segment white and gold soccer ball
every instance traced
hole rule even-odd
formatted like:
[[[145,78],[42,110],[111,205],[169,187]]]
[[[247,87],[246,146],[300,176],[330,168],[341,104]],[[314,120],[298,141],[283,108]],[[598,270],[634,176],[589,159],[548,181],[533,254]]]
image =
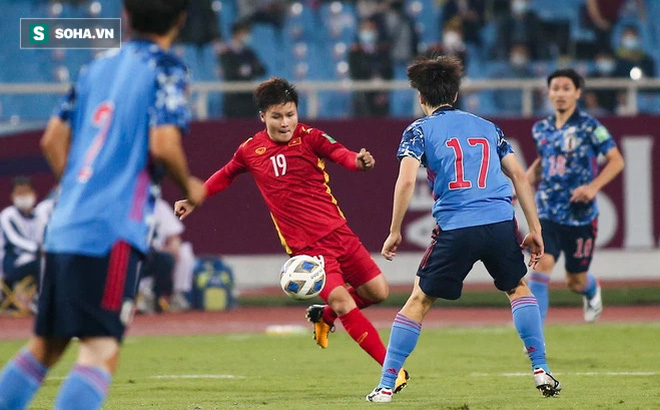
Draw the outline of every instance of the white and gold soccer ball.
[[[326,278],[324,267],[324,260],[322,256],[297,255],[286,261],[282,267],[280,273],[280,285],[284,292],[290,297],[300,300],[310,299],[318,295],[322,290],[325,284]]]

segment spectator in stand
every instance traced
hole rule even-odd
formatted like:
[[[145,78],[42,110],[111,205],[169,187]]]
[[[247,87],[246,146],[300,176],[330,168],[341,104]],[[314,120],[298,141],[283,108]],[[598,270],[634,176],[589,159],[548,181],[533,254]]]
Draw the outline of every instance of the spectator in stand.
[[[465,35],[464,39],[466,43],[480,47],[482,42],[481,35],[481,30],[484,26],[485,0],[450,0],[445,3],[442,14],[441,22],[440,26],[443,27],[451,20],[457,17],[461,20]]]
[[[536,77],[530,65],[529,51],[525,43],[518,43],[513,45],[510,51],[508,63],[499,70],[495,71],[491,77],[496,78],[514,78],[520,79]],[[501,89],[493,91],[493,99],[501,115],[510,116],[520,116],[522,112],[522,91],[518,89]]]
[[[598,51],[606,51],[611,49],[612,35],[612,30],[619,20],[622,7],[627,0],[586,0],[586,14],[587,26],[593,30],[596,38],[596,46]],[[634,0],[639,20],[646,21],[646,8],[643,0]]]
[[[212,0],[196,0],[189,3],[186,14],[186,22],[179,36],[179,41],[183,43],[195,45],[200,48],[210,43],[214,42],[219,45],[221,40],[221,35],[218,21],[218,17],[212,6]]]
[[[391,47],[391,57],[395,66],[403,66],[405,75],[405,69],[418,54],[418,49],[419,37],[415,27],[415,21],[406,13],[404,0],[388,0],[389,7],[383,15],[383,18],[386,30],[386,38]]]
[[[457,57],[460,60],[463,67],[467,67],[468,53],[463,39],[464,33],[462,23],[459,18],[455,18],[446,23],[443,29],[441,42],[430,45],[426,53],[429,57],[445,55]]]
[[[584,107],[585,112],[592,116],[596,117],[600,117],[610,115],[611,113],[609,110],[602,106],[595,91],[586,91],[583,95]]]
[[[378,28],[376,22],[372,19],[366,19],[361,22],[357,40],[351,47],[348,58],[350,78],[354,80],[373,80],[377,79],[388,80],[393,79],[393,67],[389,49],[383,45],[378,44]],[[389,93],[385,91],[355,91],[353,104],[353,113],[357,116],[384,116],[389,114]]]
[[[540,27],[540,20],[535,12],[531,8],[530,0],[514,0],[510,2],[511,14],[500,20],[496,30],[497,47],[494,51],[493,57],[500,60],[506,60],[508,57],[508,52],[515,43],[524,43],[527,47],[532,60],[536,60],[542,58],[541,47],[539,41],[542,37]]]
[[[623,29],[620,44],[616,51],[616,55],[618,59],[618,63],[615,72],[615,77],[635,78],[635,74],[632,70],[636,68],[640,68],[642,77],[655,77],[655,63],[653,59],[642,47],[642,41],[637,27],[633,26],[628,26]]]
[[[419,36],[417,32],[413,18],[406,11],[404,0],[388,0],[387,4],[389,7],[383,14],[383,20],[386,31],[387,42],[391,48],[391,54],[393,69],[393,79],[405,79],[407,68],[419,53]],[[408,116],[412,115],[416,102],[416,97],[414,93],[409,90],[395,90],[390,93],[390,114],[394,116]]]
[[[262,23],[271,24],[279,35],[282,31],[286,17],[286,13],[291,1],[289,0],[241,0],[236,2],[238,7],[238,16],[239,20],[249,21],[253,23],[257,22]]]
[[[266,73],[266,69],[256,54],[249,45],[250,41],[251,26],[249,22],[245,21],[238,21],[232,27],[232,38],[230,42],[222,48],[220,55],[220,61],[224,79],[227,82],[250,81],[257,79]],[[238,93],[225,93],[224,98],[224,114],[228,117],[253,117],[256,107],[253,101],[251,92],[240,92]]]
[[[614,78],[622,63],[619,59],[614,56],[610,51],[599,51],[595,58],[595,69],[589,74],[591,78],[604,79]],[[594,102],[588,100],[594,98],[596,101],[596,105],[610,113],[614,113],[617,103],[617,91],[614,89],[603,89],[599,88],[592,91],[593,97],[585,95],[584,101],[586,106],[591,105],[594,110]]]

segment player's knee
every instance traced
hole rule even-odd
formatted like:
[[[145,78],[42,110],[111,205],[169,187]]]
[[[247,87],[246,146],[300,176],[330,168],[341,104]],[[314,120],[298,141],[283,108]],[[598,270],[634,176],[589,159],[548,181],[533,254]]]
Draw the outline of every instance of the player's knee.
[[[57,363],[66,349],[69,341],[64,339],[57,339],[36,337],[30,340],[27,347],[31,354],[42,364],[47,367],[50,367]]]
[[[389,287],[386,283],[373,289],[369,289],[364,295],[359,295],[367,299],[372,303],[377,304],[385,300],[389,295]]]
[[[343,290],[333,291],[328,299],[328,304],[338,316],[342,316],[357,307],[356,303],[348,292],[344,288]]]
[[[421,292],[413,292],[409,298],[406,304],[409,308],[417,311],[424,315],[430,310],[435,299],[428,296]]]
[[[96,338],[88,338],[81,341],[77,362],[82,365],[100,367],[112,373],[116,367],[119,351],[119,343],[115,338],[109,337],[100,337]]]
[[[549,275],[552,271],[554,267],[555,261],[552,255],[547,254],[542,256],[534,270],[537,272]]]
[[[581,279],[577,277],[572,275],[568,275],[570,276],[567,276],[566,281],[567,286],[571,291],[576,292],[581,292],[584,288],[584,282],[580,280]]]

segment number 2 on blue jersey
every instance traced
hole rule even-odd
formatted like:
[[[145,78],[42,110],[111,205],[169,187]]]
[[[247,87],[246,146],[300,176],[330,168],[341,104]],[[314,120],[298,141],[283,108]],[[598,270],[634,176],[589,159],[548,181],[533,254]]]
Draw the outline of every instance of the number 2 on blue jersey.
[[[114,104],[110,101],[105,101],[100,103],[92,115],[92,125],[100,129],[86,153],[83,165],[78,175],[78,181],[85,184],[91,177],[93,173],[93,164],[105,142],[107,134],[113,119],[114,111]]]
[[[453,150],[454,154],[454,161],[455,179],[449,182],[448,187],[450,190],[467,189],[472,187],[472,182],[465,179],[465,174],[463,160],[464,158],[463,149],[458,138],[454,137],[446,141],[445,145]],[[486,184],[488,173],[490,158],[490,148],[488,140],[482,137],[471,137],[467,139],[469,145],[468,149],[474,149],[481,145],[481,157],[479,173],[477,183],[477,187],[481,189],[486,188]]]

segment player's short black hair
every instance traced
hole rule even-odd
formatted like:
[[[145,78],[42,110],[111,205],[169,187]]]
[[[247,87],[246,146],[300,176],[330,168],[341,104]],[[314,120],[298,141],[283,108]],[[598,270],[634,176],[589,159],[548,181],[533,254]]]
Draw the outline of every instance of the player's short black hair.
[[[450,56],[437,56],[435,57],[423,57],[418,59],[411,65],[407,69],[407,73],[411,86],[419,91],[428,106],[435,107],[444,104],[453,104],[456,96],[459,90],[463,69],[460,59]]]
[[[16,187],[21,186],[28,186],[33,189],[33,185],[31,179],[27,176],[16,176],[12,181],[12,192]]]
[[[167,33],[177,22],[180,17],[187,9],[189,4],[189,0],[123,0],[124,7],[128,14],[131,28],[139,33],[163,35]]]
[[[258,86],[254,93],[254,101],[259,110],[263,112],[267,111],[268,108],[275,105],[285,104],[289,102],[294,102],[297,108],[298,104],[298,94],[294,86],[284,79],[276,77],[272,77]]]
[[[570,79],[573,83],[577,89],[584,89],[584,78],[573,69],[571,68],[567,68],[565,69],[558,69],[551,73],[547,78],[547,86],[549,87],[551,82],[554,78],[561,77],[566,77]]]

